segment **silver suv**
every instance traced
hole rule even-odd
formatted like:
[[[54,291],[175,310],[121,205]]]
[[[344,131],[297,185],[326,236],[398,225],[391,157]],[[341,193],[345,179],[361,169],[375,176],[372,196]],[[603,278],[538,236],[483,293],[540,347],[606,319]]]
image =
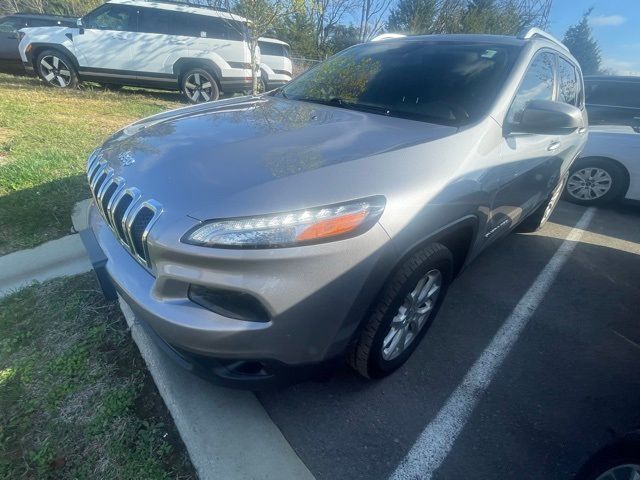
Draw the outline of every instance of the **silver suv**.
[[[164,349],[184,366],[223,384],[253,388],[300,379],[343,357],[367,378],[383,377],[401,366],[418,346],[438,312],[452,279],[481,251],[512,230],[533,231],[543,226],[556,204],[571,165],[588,138],[581,69],[563,45],[540,30],[532,30],[521,37],[470,35],[423,36],[388,39],[351,47],[275,91],[260,96],[235,98],[166,112],[124,128],[93,153],[88,162],[88,177],[95,200],[83,238],[106,291],[114,287]]]

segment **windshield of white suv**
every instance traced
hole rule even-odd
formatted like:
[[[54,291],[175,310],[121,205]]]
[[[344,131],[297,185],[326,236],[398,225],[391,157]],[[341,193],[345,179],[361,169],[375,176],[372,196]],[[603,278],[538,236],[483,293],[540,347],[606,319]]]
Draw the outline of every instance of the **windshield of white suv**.
[[[357,46],[346,50],[331,58],[294,80],[281,90],[281,94],[287,98],[318,103],[441,124],[459,126],[471,123],[483,117],[495,99],[512,67],[521,48],[509,45],[448,43],[439,43],[415,41],[380,41]]]

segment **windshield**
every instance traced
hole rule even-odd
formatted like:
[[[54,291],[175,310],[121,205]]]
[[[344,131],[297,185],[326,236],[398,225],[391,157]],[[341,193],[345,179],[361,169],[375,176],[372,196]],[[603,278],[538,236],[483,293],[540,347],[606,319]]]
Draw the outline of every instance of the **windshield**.
[[[293,99],[328,104],[338,107],[357,109],[381,114],[456,126],[468,124],[484,116],[495,99],[513,65],[520,48],[507,45],[446,43],[433,43],[417,41],[382,41],[360,45],[346,50],[331,58],[294,80],[282,90],[283,96]]]

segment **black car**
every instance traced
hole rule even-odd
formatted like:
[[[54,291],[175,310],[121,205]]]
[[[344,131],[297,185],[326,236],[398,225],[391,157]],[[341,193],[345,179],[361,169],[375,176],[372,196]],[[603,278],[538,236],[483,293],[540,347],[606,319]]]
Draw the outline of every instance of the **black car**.
[[[18,32],[21,28],[51,26],[76,26],[76,18],[53,15],[48,15],[24,13],[17,13],[8,16],[0,17],[0,71],[7,73],[24,73],[24,68],[22,64],[18,50],[19,37]]]
[[[626,76],[612,76],[598,75],[598,76],[584,76],[586,99],[586,104],[589,116],[589,124],[594,125],[626,125],[634,127],[640,127],[640,77]]]

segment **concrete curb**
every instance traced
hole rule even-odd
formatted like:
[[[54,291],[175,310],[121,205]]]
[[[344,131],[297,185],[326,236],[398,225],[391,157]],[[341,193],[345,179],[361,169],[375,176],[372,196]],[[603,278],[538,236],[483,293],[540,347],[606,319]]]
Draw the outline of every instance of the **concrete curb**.
[[[0,257],[0,297],[5,296],[36,281],[45,281],[57,277],[75,275],[91,270],[91,265],[87,257],[79,235],[70,235],[65,237],[45,243],[37,247],[12,253]]]
[[[79,235],[70,235],[65,237],[47,242],[32,249],[23,250],[8,254],[0,257],[0,298],[31,284],[36,281],[41,282],[58,277],[74,275],[87,272],[92,269]],[[88,209],[92,199],[87,199],[76,204],[73,210],[72,221],[76,232],[88,227]]]
[[[131,330],[132,335],[185,444],[192,462],[201,480],[217,480],[221,479],[238,480],[302,480],[314,478],[269,417],[253,393],[217,387],[183,370],[173,362],[155,345],[146,332],[136,321],[135,315],[121,298],[120,305]]]

